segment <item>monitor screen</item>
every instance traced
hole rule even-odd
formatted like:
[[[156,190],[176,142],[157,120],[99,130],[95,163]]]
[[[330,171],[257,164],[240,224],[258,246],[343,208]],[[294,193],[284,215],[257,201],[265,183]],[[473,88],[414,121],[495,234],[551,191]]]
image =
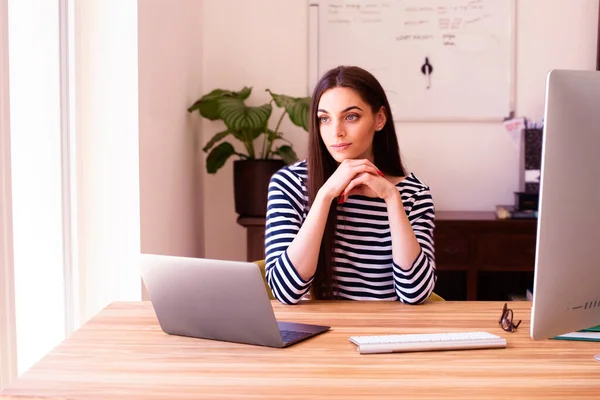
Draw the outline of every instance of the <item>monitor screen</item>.
[[[578,330],[600,325],[600,71],[579,71],[553,70],[547,75],[540,189],[531,326],[531,339],[543,339]]]

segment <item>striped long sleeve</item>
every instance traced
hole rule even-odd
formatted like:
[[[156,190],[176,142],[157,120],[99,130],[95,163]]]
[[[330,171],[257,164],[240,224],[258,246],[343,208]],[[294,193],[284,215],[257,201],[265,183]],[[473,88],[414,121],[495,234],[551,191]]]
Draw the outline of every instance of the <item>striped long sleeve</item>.
[[[411,174],[397,185],[405,210],[422,250],[409,270],[404,271],[393,262],[391,238],[386,204],[382,199],[359,196],[352,196],[343,205],[337,205],[337,223],[335,237],[333,277],[337,296],[344,299],[365,300],[394,300],[414,304],[423,302],[432,292],[436,279],[433,236],[434,220],[434,207],[429,188]],[[267,282],[276,298],[286,304],[296,304],[310,288],[312,278],[306,281],[301,278],[290,261],[286,250],[297,234],[308,212],[308,201],[306,183],[306,162],[302,161],[281,170],[272,177],[269,187],[265,239],[266,269]]]
[[[407,214],[416,238],[420,245],[421,249],[413,264],[409,270],[403,270],[395,263],[393,263],[394,286],[399,300],[405,303],[417,304],[421,303],[427,299],[433,291],[437,277],[435,267],[433,229],[434,229],[434,208],[431,195],[428,189],[424,189],[410,197],[411,201],[410,211]]]
[[[275,174],[271,179],[269,186],[266,222],[265,243],[266,264],[265,269],[267,282],[275,297],[283,303],[290,304],[297,303],[310,288],[312,277],[308,282],[302,279],[287,256],[287,249],[299,231],[305,217],[304,211],[307,203],[307,191],[301,177],[288,168],[284,168]]]

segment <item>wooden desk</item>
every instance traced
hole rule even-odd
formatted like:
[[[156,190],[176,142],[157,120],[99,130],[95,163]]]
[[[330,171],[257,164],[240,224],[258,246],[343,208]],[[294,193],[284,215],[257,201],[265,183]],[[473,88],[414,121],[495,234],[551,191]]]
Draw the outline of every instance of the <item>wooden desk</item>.
[[[419,306],[410,306],[395,302],[339,302],[309,302],[295,306],[286,306],[272,302],[278,319],[330,325],[333,330],[286,349],[279,349],[166,335],[159,328],[151,305],[147,302],[114,304],[106,308],[1,393],[0,399],[199,399],[210,398],[261,399],[392,399],[403,398],[426,399],[600,399],[600,364],[592,358],[600,351],[599,343],[545,340],[535,342],[529,339],[530,302],[509,303],[516,317],[524,320],[516,333],[506,333],[499,328],[497,321],[504,302],[433,302]],[[360,355],[348,340],[348,336],[365,334],[420,333],[465,330],[483,330],[504,336],[509,343],[506,349]]]
[[[437,211],[436,216],[436,225],[434,233],[438,279],[435,292],[450,300],[507,300],[509,294],[525,294],[526,289],[533,287],[533,275],[535,254],[537,219],[497,220],[494,212],[462,211]],[[237,222],[247,229],[247,261],[264,259],[264,244],[265,218],[240,217]]]

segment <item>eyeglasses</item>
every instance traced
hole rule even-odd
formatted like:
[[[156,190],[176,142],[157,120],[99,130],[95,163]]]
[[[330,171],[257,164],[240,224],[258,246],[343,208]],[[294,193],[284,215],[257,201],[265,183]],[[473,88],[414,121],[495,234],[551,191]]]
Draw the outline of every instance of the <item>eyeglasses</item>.
[[[507,307],[507,303],[505,303],[499,323],[503,330],[507,332],[514,332],[519,326],[522,320],[519,320],[515,325],[513,322],[513,311]]]

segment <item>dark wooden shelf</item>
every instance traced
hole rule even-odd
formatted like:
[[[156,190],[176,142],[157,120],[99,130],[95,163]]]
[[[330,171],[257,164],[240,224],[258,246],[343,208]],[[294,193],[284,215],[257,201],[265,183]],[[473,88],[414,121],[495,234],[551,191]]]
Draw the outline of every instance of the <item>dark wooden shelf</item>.
[[[497,220],[494,212],[437,212],[436,217],[436,227],[434,233],[438,279],[435,292],[450,300],[507,300],[510,293],[524,295],[526,289],[532,287],[537,228],[537,220],[529,219]],[[458,275],[456,271],[464,271]]]
[[[532,288],[537,227],[537,220],[531,219],[497,220],[494,212],[460,211],[437,211],[436,216],[436,227],[434,233],[438,279],[435,292],[449,300],[507,300],[511,293],[524,295],[526,288]],[[253,217],[240,217],[237,222],[247,229],[247,260],[252,261],[264,258],[264,241],[265,219]]]

